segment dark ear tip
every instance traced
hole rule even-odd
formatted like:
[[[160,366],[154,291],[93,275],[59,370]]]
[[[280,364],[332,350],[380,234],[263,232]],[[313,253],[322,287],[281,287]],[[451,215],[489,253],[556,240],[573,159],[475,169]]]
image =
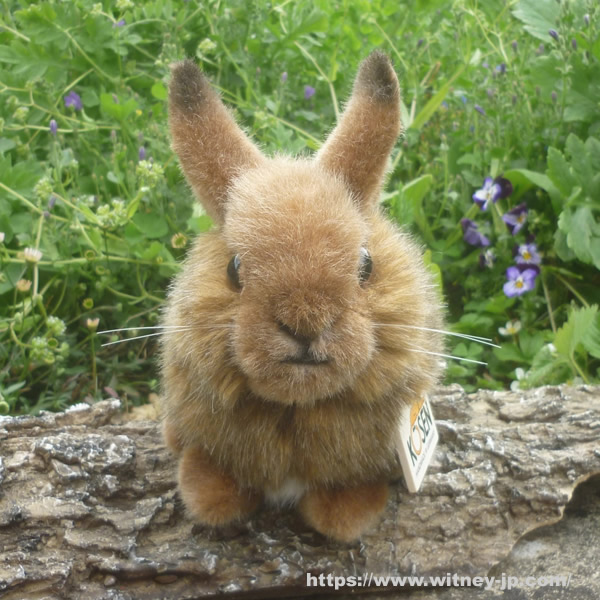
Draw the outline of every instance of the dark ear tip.
[[[399,96],[399,86],[397,78],[390,59],[383,51],[376,50],[369,55],[361,64],[357,78],[357,86],[359,90],[367,94],[372,98],[381,102],[391,102],[397,100]]]
[[[187,59],[171,65],[171,79],[169,87],[169,99],[170,105],[181,110],[190,110],[205,100],[210,89],[209,85],[205,77],[192,59]]]

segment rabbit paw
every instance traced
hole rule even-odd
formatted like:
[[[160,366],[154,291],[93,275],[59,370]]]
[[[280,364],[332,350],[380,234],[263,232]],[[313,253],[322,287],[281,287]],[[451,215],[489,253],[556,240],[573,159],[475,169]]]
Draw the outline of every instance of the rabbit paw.
[[[388,495],[388,484],[384,482],[372,484],[366,484],[358,487],[333,490],[319,489],[308,492],[302,499],[299,509],[307,523],[316,530],[329,537],[341,541],[348,542],[358,539],[377,519],[385,507]]]
[[[183,450],[180,458],[178,475],[179,491],[185,505],[192,517],[204,524],[214,526],[224,525],[228,523],[242,518],[252,512],[257,507],[261,496],[248,490],[241,490],[232,478],[224,474],[212,465],[201,448],[191,447]]]

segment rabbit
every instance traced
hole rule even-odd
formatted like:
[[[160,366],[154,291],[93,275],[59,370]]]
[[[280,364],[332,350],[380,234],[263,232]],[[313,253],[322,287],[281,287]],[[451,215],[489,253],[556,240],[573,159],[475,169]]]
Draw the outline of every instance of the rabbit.
[[[432,389],[440,375],[442,296],[424,264],[419,246],[386,218],[378,200],[393,146],[401,131],[399,83],[388,56],[376,50],[361,63],[344,113],[318,152],[312,157],[265,156],[236,123],[204,75],[190,59],[173,65],[169,91],[169,122],[173,147],[189,184],[216,226],[197,238],[168,293],[161,344],[163,431],[166,445],[178,456],[178,492],[193,519],[210,527],[248,518],[264,499],[296,507],[309,527],[340,543],[357,540],[376,523],[387,503],[390,481],[398,477],[398,417],[403,408]]]

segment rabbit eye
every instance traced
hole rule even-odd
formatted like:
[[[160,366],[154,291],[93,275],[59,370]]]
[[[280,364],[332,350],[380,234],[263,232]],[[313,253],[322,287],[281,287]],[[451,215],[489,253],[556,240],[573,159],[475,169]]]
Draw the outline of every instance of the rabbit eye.
[[[361,247],[360,252],[359,278],[361,284],[365,283],[370,277],[372,272],[373,266],[371,255],[365,247]]]
[[[227,274],[230,281],[236,289],[241,289],[241,285],[239,277],[239,270],[241,262],[238,253],[231,258],[228,264],[227,269]]]

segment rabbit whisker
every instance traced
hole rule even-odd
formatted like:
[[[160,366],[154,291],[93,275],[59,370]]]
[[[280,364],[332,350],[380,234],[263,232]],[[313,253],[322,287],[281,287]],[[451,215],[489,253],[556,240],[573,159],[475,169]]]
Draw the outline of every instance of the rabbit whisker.
[[[185,329],[190,326],[177,325],[172,326],[146,326],[130,327],[117,329],[113,329],[96,332],[99,334],[106,334],[119,332],[124,331],[145,330],[168,329]]]
[[[452,359],[467,362],[484,365],[484,366],[488,366],[486,362],[474,360],[456,356],[440,353],[409,347],[405,348],[410,351],[431,355]]]
[[[163,335],[169,333],[177,333],[183,331],[187,331],[192,329],[191,327],[183,329],[179,329],[175,331],[157,332],[152,333],[138,336],[135,336],[130,338],[126,338],[101,344],[101,347],[108,346],[121,343],[128,342],[145,338],[153,337]]]
[[[465,334],[432,328],[397,324],[388,324],[382,323],[376,325],[387,327],[396,327],[404,329],[413,329],[433,332],[461,338],[497,348],[500,348],[501,346],[494,344],[490,338]]]

